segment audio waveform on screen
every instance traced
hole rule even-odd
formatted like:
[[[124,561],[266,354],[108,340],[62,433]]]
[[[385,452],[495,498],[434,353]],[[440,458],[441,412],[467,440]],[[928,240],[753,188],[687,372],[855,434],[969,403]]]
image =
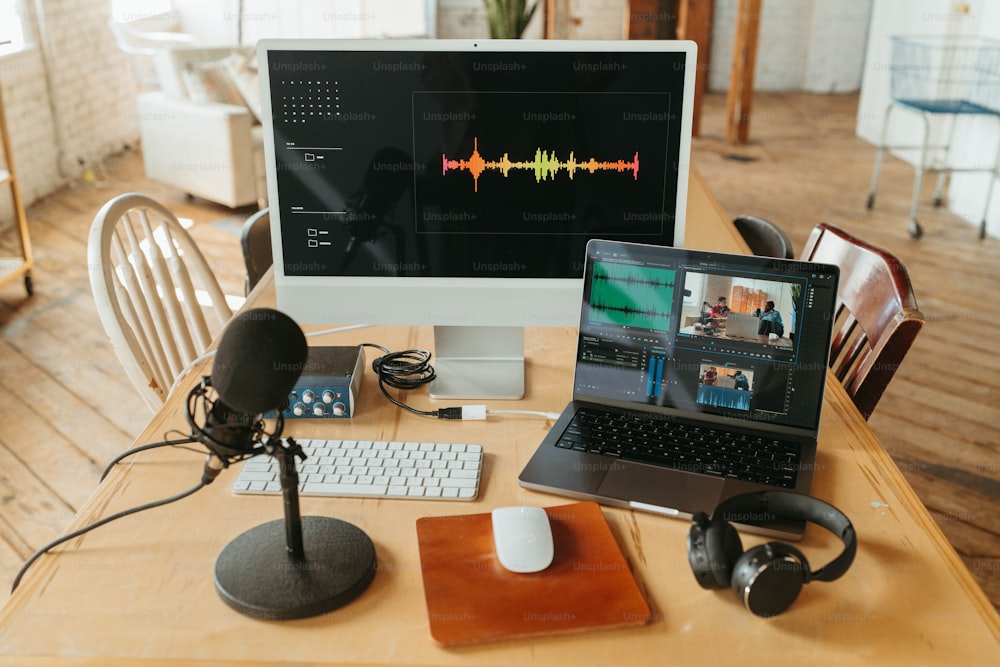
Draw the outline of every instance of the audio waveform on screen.
[[[746,411],[750,409],[750,403],[751,397],[750,392],[721,387],[699,385],[698,388],[696,402],[711,406]]]
[[[590,321],[598,323],[615,324],[664,331],[671,329],[676,272],[672,270],[601,262],[596,262],[593,268],[590,297]]]
[[[593,271],[593,281],[595,285],[599,283],[620,283],[624,287],[616,288],[629,290],[647,288],[673,290],[676,272],[672,270],[601,262],[596,262]]]
[[[453,170],[467,171],[472,175],[474,183],[474,191],[478,193],[478,179],[485,171],[498,171],[506,178],[512,170],[524,170],[533,172],[538,183],[544,180],[554,180],[556,175],[563,170],[571,181],[577,171],[585,171],[591,174],[601,171],[612,171],[620,173],[632,172],[633,180],[638,180],[639,166],[639,157],[637,151],[631,160],[622,160],[602,161],[592,157],[584,161],[578,161],[572,150],[566,160],[559,158],[554,150],[547,152],[538,147],[532,160],[512,161],[506,152],[497,160],[486,160],[478,150],[478,137],[474,137],[474,152],[466,159],[449,159],[447,155],[442,154],[442,176]]]

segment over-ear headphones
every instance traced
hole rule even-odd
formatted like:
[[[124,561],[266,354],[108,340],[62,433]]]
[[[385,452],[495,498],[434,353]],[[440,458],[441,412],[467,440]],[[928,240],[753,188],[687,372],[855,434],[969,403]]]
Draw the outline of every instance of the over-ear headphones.
[[[853,561],[857,547],[856,533],[850,521],[843,513],[824,501],[794,492],[766,491],[737,495],[722,502],[714,511],[710,520],[702,511],[693,515],[687,543],[689,561],[696,579],[704,589],[718,589],[730,587],[746,608],[758,616],[769,617],[780,613],[789,607],[797,597],[803,584],[813,581],[833,581],[845,573]],[[837,536],[844,544],[844,550],[826,566],[812,572],[804,554],[796,548],[785,543],[773,542],[758,546],[744,552],[739,535],[730,521],[744,524],[779,518],[803,520],[819,525]]]

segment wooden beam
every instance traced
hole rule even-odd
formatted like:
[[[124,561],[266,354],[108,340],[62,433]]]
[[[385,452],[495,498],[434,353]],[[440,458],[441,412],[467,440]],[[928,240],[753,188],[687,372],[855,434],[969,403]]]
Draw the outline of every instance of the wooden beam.
[[[700,136],[700,126],[702,99],[706,90],[710,58],[713,0],[677,0],[677,19],[676,38],[694,41],[698,49],[692,129],[693,136]]]
[[[545,26],[544,37],[547,39],[567,39],[569,36],[570,25],[569,24],[569,0],[546,0],[544,9],[545,11]]]
[[[749,136],[749,128],[753,95],[753,84],[762,0],[738,0],[737,21],[727,102],[727,143],[746,143]]]

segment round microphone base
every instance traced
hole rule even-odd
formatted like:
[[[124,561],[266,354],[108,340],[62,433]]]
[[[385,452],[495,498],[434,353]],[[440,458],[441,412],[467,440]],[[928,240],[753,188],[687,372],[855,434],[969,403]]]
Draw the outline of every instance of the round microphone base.
[[[374,546],[367,534],[352,524],[328,517],[307,516],[300,518],[305,557],[301,560],[293,559],[288,553],[284,520],[276,520],[254,527],[235,538],[220,553],[215,566],[215,583],[218,594],[228,606],[247,616],[267,620],[285,620],[315,616],[339,608],[356,598],[368,587],[375,575],[376,559]]]

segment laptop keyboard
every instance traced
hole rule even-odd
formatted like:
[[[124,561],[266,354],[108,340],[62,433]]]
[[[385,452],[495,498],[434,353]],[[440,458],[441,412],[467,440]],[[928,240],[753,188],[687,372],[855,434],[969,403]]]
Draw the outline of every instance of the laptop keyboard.
[[[647,414],[607,412],[583,408],[578,411],[556,445],[558,447],[658,465],[720,477],[727,477],[749,482],[785,488],[794,488],[800,460],[799,444],[754,435],[658,419]]]
[[[296,439],[306,455],[306,460],[298,464],[299,493],[304,496],[365,497],[470,501],[477,497],[483,461],[483,448],[480,444],[339,440],[318,440]],[[280,494],[279,463],[273,456],[261,455],[247,459],[231,486],[235,494]]]

